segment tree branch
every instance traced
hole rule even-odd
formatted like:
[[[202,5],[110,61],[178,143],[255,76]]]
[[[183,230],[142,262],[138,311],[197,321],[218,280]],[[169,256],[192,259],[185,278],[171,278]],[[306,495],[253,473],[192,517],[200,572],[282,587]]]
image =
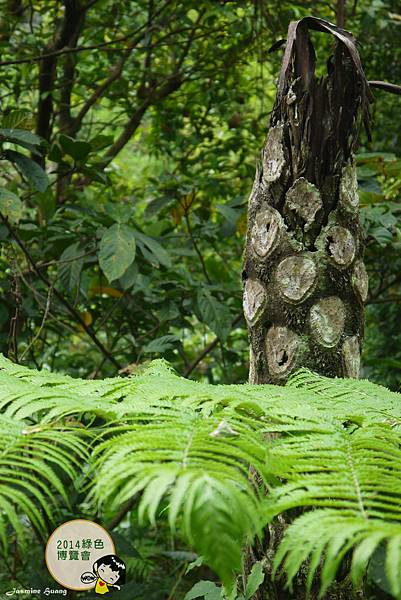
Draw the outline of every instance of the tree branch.
[[[112,530],[119,525],[124,518],[127,514],[134,506],[138,497],[138,493],[130,499],[122,506],[117,514],[106,524],[105,528],[108,532]]]
[[[50,51],[47,57],[42,60],[39,71],[38,102],[38,110],[36,132],[38,135],[46,140],[50,140],[51,130],[51,122],[53,111],[53,99],[52,95],[57,63],[57,55],[55,53],[71,43],[74,47],[74,42],[77,38],[82,27],[85,14],[79,7],[78,0],[64,0],[65,12],[61,28],[57,34],[55,40],[48,48]],[[44,163],[44,158],[42,157],[37,161]]]
[[[401,86],[394,84],[386,82],[380,81],[368,81],[369,86],[372,87],[380,89],[397,95],[401,95]]]
[[[126,41],[134,35],[147,27],[147,22],[135,30],[125,35],[110,41],[94,45],[74,47],[74,48],[67,47],[49,51],[37,56],[27,58],[12,60],[0,61],[0,67],[14,65],[24,64],[43,61],[48,58],[56,57],[65,54],[79,53],[79,52],[102,49],[114,44]],[[155,15],[159,15],[171,2],[171,0],[167,0],[163,6],[155,12]],[[83,9],[84,13],[99,0],[91,0]]]
[[[40,62],[50,58],[56,57],[67,54],[73,54],[86,51],[97,50],[128,40],[131,36],[139,30],[137,30],[126,35],[104,43],[86,46],[64,47],[58,50],[50,51],[40,55],[22,59],[10,60],[0,62],[0,68],[6,66]],[[144,25],[140,28],[143,29]]]
[[[211,343],[207,345],[204,349],[199,355],[189,366],[184,372],[184,377],[188,377],[201,361],[216,347],[219,342],[219,338],[217,336]],[[232,323],[232,327],[236,326],[243,318],[243,313],[241,312],[234,320]]]
[[[113,159],[122,149],[128,142],[140,124],[143,116],[148,108],[152,103],[150,94],[141,105],[137,109],[126,124],[121,134],[108,150],[105,154],[105,166],[113,160]]]
[[[91,327],[86,324],[79,313],[59,291],[55,288],[53,288],[53,293],[64,306],[75,320],[83,329],[102,353],[117,369],[121,369],[121,365],[119,363],[97,337]],[[0,217],[3,222],[31,265],[34,271],[39,278],[48,288],[52,287],[51,283],[43,274],[36,264],[25,245],[14,229],[11,226],[7,218],[5,218],[0,212]]]
[[[182,51],[177,61],[173,72],[164,81],[160,87],[158,84],[146,90],[146,96],[141,106],[135,112],[126,125],[123,131],[119,137],[106,153],[105,158],[108,164],[124,147],[140,125],[142,117],[149,106],[158,102],[180,88],[184,80],[180,70],[189,52],[197,29],[202,18],[206,11],[202,10],[199,14]]]
[[[20,358],[21,362],[25,356],[39,338],[40,336],[49,314],[51,302],[51,295],[53,288],[49,286],[48,291],[46,305],[42,321],[38,331],[26,348],[22,354]]]
[[[346,2],[345,0],[337,0],[336,11],[336,23],[338,27],[343,28],[344,28],[345,24],[346,16],[346,10],[345,6]]]
[[[156,26],[151,20],[153,19],[161,15],[166,7],[170,4],[171,0],[167,0],[159,9],[152,13],[152,19],[149,16],[147,23],[142,25],[130,34],[130,39],[133,35],[137,36],[131,42],[129,47],[125,51],[117,64],[111,72],[110,76],[101,84],[96,89],[92,96],[87,101],[81,109],[74,121],[74,126],[75,132],[79,128],[85,116],[91,108],[111,85],[115,81],[119,78],[123,70],[125,63],[144,34],[143,30],[145,29],[149,33]]]
[[[212,282],[207,271],[206,265],[202,254],[196,242],[192,229],[188,212],[188,208],[185,208],[184,216],[190,238],[195,251],[200,261],[202,270],[208,283],[209,283],[211,286]]]
[[[134,45],[130,45],[130,47],[125,51],[117,65],[116,65],[107,79],[97,87],[95,91],[89,99],[85,103],[77,115],[73,120],[74,133],[78,130],[84,118],[91,108],[111,85],[115,81],[119,78],[123,70],[125,64],[132,52]]]

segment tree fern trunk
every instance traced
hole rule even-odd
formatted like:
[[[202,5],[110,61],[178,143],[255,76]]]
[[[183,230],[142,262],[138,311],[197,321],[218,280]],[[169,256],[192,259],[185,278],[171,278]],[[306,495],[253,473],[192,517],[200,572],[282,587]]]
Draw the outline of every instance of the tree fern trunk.
[[[249,200],[247,237],[243,270],[244,292],[244,313],[248,324],[250,340],[250,382],[283,384],[296,369],[306,367],[325,376],[358,377],[364,321],[363,305],[368,292],[368,280],[363,262],[364,244],[358,213],[357,181],[353,156],[357,141],[361,116],[368,127],[368,103],[372,99],[351,34],[319,19],[307,18],[290,24],[278,86],[277,96],[270,120],[270,125]],[[301,573],[294,596],[269,578],[272,558],[285,529],[284,522],[267,529],[264,544],[253,548],[248,557],[249,564],[263,557],[268,577],[255,599],[303,598],[305,577]],[[327,77],[317,77],[315,73],[315,55],[308,31],[309,27],[335,35],[334,54],[329,60]],[[347,580],[332,589],[327,597],[338,600],[361,597],[359,593],[354,593]]]
[[[366,298],[368,283],[363,260],[364,245],[358,214],[357,183],[353,155],[358,133],[358,112],[366,110],[369,92],[352,36],[330,25],[330,30],[347,40],[349,46],[337,39],[334,54],[328,65],[328,76],[321,78],[316,77],[313,47],[308,37],[308,26],[324,30],[326,22],[310,18],[291,24],[270,126],[257,170],[248,210],[248,227],[243,274],[244,286],[244,311],[250,333],[250,383],[284,383],[290,374],[302,365],[327,376],[358,377],[363,327],[363,303]]]

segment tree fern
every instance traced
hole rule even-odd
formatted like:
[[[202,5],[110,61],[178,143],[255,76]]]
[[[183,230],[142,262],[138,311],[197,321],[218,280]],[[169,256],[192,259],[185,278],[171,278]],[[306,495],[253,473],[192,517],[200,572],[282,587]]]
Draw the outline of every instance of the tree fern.
[[[343,557],[352,551],[351,577],[356,585],[363,577],[372,554],[379,545],[386,548],[386,574],[393,596],[401,598],[401,471],[400,396],[370,382],[322,378],[302,369],[284,387],[239,385],[213,386],[181,379],[163,361],[156,361],[136,377],[91,381],[75,380],[66,376],[30,370],[2,359],[0,365],[1,442],[4,449],[0,459],[1,540],[6,545],[5,521],[12,526],[22,541],[21,515],[26,515],[36,528],[42,528],[55,503],[66,502],[63,476],[71,478],[78,466],[76,458],[90,465],[90,487],[88,500],[107,511],[118,510],[127,499],[138,497],[140,517],[153,523],[167,517],[172,529],[180,531],[216,572],[228,589],[241,566],[242,549],[277,515],[295,507],[303,510],[288,528],[275,558],[276,569],[281,565],[287,574],[289,585],[302,566],[308,568],[308,586],[319,572],[322,597],[333,581]],[[84,446],[90,442],[94,448],[88,457]]]

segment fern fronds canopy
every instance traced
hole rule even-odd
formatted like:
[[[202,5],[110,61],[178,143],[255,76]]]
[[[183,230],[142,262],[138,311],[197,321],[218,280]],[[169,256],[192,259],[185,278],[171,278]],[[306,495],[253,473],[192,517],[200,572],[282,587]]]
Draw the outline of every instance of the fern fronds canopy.
[[[351,577],[357,586],[365,572],[371,557],[380,544],[386,548],[386,574],[394,597],[401,598],[401,396],[366,381],[328,379],[301,369],[284,387],[269,385],[210,385],[182,379],[163,361],[155,361],[137,376],[99,381],[78,380],[62,375],[34,371],[0,357],[0,542],[6,552],[10,526],[20,543],[24,543],[23,519],[28,518],[34,527],[43,532],[47,518],[57,513],[57,505],[69,503],[65,491],[85,464],[89,501],[107,511],[117,511],[125,501],[137,496],[140,518],[154,523],[167,517],[172,529],[181,532],[229,588],[241,567],[243,550],[276,516],[294,508],[303,509],[288,528],[275,557],[275,568],[283,568],[290,584],[302,566],[308,565],[308,586],[319,570],[321,597],[326,593],[344,556],[352,551]]]

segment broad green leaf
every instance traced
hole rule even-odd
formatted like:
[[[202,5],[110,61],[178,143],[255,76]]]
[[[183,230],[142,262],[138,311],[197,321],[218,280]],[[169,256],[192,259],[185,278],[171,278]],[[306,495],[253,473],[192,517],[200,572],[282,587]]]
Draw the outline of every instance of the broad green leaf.
[[[202,321],[209,326],[211,330],[215,333],[223,343],[227,338],[230,332],[231,326],[231,317],[229,309],[210,294],[210,292],[206,290],[198,290],[197,302],[201,318]]]
[[[56,201],[56,197],[54,192],[50,186],[43,193],[39,192],[35,195],[35,204],[37,208],[40,215],[41,221],[45,221],[48,222],[53,216],[57,208]]]
[[[168,253],[159,242],[152,238],[136,230],[135,233],[137,240],[147,247],[154,258],[156,263],[161,264],[169,269],[172,265],[170,257]]]
[[[67,247],[60,256],[58,267],[58,271],[61,282],[66,290],[71,293],[75,290],[79,284],[80,277],[85,259],[82,258],[83,251],[79,246],[79,241]]]
[[[245,595],[246,600],[250,600],[259,588],[263,582],[265,577],[265,573],[264,572],[262,563],[259,561],[254,564],[250,574],[247,581]]]
[[[6,129],[13,129],[17,128],[25,130],[31,130],[35,125],[35,121],[32,114],[29,110],[20,109],[14,110],[4,116],[1,122],[1,126]]]
[[[178,551],[170,550],[172,551],[168,550],[163,552],[163,556],[166,556],[176,561],[183,562],[187,563],[189,561],[193,561],[196,556],[196,554],[195,553],[183,550],[176,550]],[[187,574],[188,570],[186,570]]]
[[[358,180],[361,179],[368,179],[376,176],[377,171],[365,165],[361,166],[357,166],[357,174]]]
[[[124,290],[129,290],[135,283],[137,279],[139,272],[137,264],[134,261],[127,269],[123,275],[119,278],[119,282]]]
[[[193,600],[197,598],[203,598],[206,600],[220,600],[222,597],[222,592],[221,588],[217,586],[213,581],[203,580],[196,583],[192,588],[185,596],[184,600]]]
[[[93,150],[101,150],[109,146],[113,143],[113,136],[99,134],[90,140],[90,144]]]
[[[190,571],[203,565],[204,563],[204,561],[203,556],[198,556],[195,560],[188,564],[187,568],[186,569],[185,574],[189,573]]]
[[[364,190],[362,191],[369,192],[375,194],[382,194],[382,190],[380,185],[375,178],[372,177],[370,178],[359,181],[359,189]]]
[[[387,212],[385,213],[379,217],[379,221],[382,226],[386,228],[390,228],[397,223],[397,219],[394,214],[391,213],[391,212]]]
[[[236,224],[238,220],[241,215],[241,211],[239,210],[226,205],[219,204],[216,208],[227,220],[231,225],[236,225]]]
[[[356,159],[358,164],[365,162],[368,162],[380,160],[384,161],[393,160],[396,158],[396,155],[392,153],[380,152],[362,152],[357,154],[356,155]]]
[[[58,163],[62,161],[63,154],[59,144],[56,142],[52,144],[47,156],[49,160],[53,161]]]
[[[97,182],[104,184],[108,182],[107,176],[103,170],[104,166],[101,164],[94,164],[89,167],[87,166],[82,166],[81,169],[82,173],[86,175],[91,179]]]
[[[10,191],[6,188],[0,188],[0,211],[2,215],[10,219],[11,221],[16,222],[22,217],[23,209],[23,203],[17,195]]]
[[[26,131],[21,129],[7,128],[0,128],[0,141],[8,141],[17,144],[21,142],[30,144],[35,145],[33,146],[42,144],[43,140],[38,136],[30,131]]]
[[[91,144],[87,142],[78,140],[65,135],[60,135],[59,142],[63,150],[76,161],[84,161],[92,150]]]
[[[144,353],[162,353],[174,347],[179,340],[177,336],[171,334],[162,336],[153,340],[146,345],[143,349]]]
[[[136,245],[135,240],[135,235],[132,229],[124,225],[116,223],[104,232],[100,242],[99,255],[98,255],[100,267],[110,282],[123,276],[127,269],[133,262],[135,258]]]
[[[194,9],[190,9],[187,13],[188,18],[193,22],[196,22],[197,18],[198,20],[199,15],[198,11]]]
[[[105,208],[105,212],[116,222],[122,224],[122,223],[126,224],[132,216],[132,206],[128,206],[127,204],[114,202],[106,205]]]
[[[377,227],[376,227],[371,230],[371,234],[376,240],[379,244],[381,246],[387,246],[392,241],[393,237],[392,232],[387,229],[387,228],[381,226]]]
[[[40,192],[44,192],[47,188],[49,184],[49,180],[45,171],[35,162],[26,156],[16,151],[6,150],[4,154],[9,160],[15,164],[33,187]]]

